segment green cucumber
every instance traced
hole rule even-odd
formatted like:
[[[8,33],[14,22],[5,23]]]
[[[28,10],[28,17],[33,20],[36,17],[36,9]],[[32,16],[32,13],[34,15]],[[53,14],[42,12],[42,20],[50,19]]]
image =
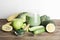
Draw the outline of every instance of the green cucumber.
[[[36,26],[29,28],[30,31],[34,31],[38,29],[44,28],[44,26]]]
[[[43,34],[41,33],[45,32],[45,28],[40,28],[42,29],[39,29],[35,31],[34,30],[34,34]]]

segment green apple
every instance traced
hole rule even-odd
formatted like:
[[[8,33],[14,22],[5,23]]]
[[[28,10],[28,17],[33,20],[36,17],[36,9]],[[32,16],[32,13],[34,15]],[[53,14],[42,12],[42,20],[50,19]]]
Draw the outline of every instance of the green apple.
[[[15,30],[17,30],[21,28],[23,24],[23,23],[22,19],[15,19],[13,22],[13,26]]]

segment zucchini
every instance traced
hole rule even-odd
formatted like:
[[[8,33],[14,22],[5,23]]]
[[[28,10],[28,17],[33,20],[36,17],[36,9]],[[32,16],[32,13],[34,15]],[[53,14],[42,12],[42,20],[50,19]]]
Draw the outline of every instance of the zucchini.
[[[55,25],[53,23],[49,23],[48,25],[47,23],[46,30],[46,31],[50,33],[55,31]]]
[[[56,24],[51,20],[45,20],[47,21],[43,21],[40,25],[42,25],[46,27],[47,24],[51,23]]]
[[[34,34],[43,34],[41,33],[45,32],[45,28],[40,28],[42,29],[39,29],[35,31],[34,30]]]
[[[34,31],[38,29],[44,28],[44,26],[36,26],[29,28],[30,31]]]

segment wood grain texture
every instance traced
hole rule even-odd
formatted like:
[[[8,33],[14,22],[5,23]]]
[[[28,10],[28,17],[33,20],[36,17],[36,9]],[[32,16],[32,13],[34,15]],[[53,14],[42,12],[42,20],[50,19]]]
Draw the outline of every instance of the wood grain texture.
[[[53,33],[46,33],[46,32],[42,34],[31,36],[30,37],[29,33],[23,34],[25,35],[16,36],[12,33],[14,32],[3,32],[1,29],[2,25],[6,23],[8,21],[1,19],[0,20],[0,40],[60,40],[60,20],[54,20],[54,21],[56,25],[56,31]]]

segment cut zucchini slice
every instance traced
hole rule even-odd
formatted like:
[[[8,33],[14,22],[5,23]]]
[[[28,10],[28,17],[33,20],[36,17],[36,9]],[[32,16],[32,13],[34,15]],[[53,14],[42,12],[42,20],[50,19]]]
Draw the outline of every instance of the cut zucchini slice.
[[[47,23],[46,30],[47,32],[51,32],[50,33],[55,31],[55,25],[53,23],[49,23],[48,25]]]

